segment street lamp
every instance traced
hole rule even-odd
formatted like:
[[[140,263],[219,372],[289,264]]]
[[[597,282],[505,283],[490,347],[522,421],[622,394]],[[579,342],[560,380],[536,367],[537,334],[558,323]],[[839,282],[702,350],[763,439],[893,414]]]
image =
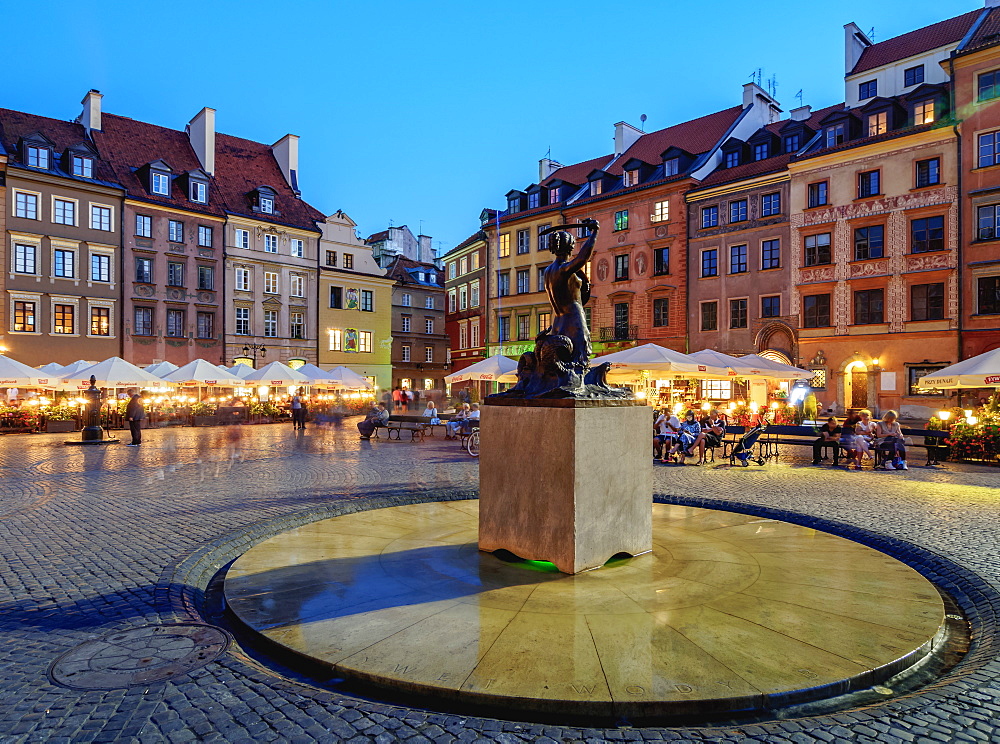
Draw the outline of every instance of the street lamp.
[[[262,344],[257,344],[251,343],[249,344],[245,344],[242,348],[243,356],[234,360],[235,363],[246,363],[242,360],[249,360],[252,367],[256,368],[258,351],[261,358],[266,357],[266,347]]]

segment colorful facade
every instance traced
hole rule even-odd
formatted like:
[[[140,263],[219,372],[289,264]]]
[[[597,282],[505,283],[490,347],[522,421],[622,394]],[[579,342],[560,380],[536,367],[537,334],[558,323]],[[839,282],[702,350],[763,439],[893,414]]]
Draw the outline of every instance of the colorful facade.
[[[393,386],[419,391],[423,397],[444,397],[444,377],[448,370],[449,341],[445,329],[445,307],[444,274],[435,264],[418,262],[399,255],[388,265],[387,276],[395,282],[392,291],[392,352]]]
[[[445,276],[446,304],[446,329],[449,339],[451,372],[457,372],[484,358],[486,349],[485,292],[487,284],[486,263],[488,247],[486,232],[480,231],[459,244],[441,259]]]

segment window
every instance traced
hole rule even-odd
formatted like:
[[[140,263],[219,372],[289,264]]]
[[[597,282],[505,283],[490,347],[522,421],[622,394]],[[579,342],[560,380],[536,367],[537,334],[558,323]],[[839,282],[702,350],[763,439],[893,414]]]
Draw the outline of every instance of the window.
[[[36,302],[15,301],[14,306],[13,331],[20,332],[32,333],[36,332]]]
[[[944,234],[944,216],[935,216],[911,221],[912,253],[940,251],[945,249]]]
[[[430,334],[434,333],[434,318],[425,318],[425,333]]]
[[[734,150],[724,154],[724,168],[734,168],[740,164],[740,156],[739,151]]]
[[[934,389],[919,387],[918,383],[924,376],[938,372],[944,368],[944,364],[934,366],[911,366],[907,368],[908,374],[908,395],[913,396],[935,396],[942,394]]]
[[[53,334],[73,334],[75,327],[75,306],[70,304],[53,304]]]
[[[769,157],[769,144],[765,142],[754,145],[754,159],[757,161],[765,159]]]
[[[110,270],[111,256],[103,254],[91,254],[91,267],[90,280],[100,282],[110,282],[111,278],[111,272]]]
[[[747,209],[747,200],[745,199],[730,201],[730,215],[729,222],[733,223],[747,220],[748,216]]]
[[[657,298],[653,300],[653,327],[665,327],[669,325],[669,298]]]
[[[780,241],[776,239],[762,241],[761,246],[761,270],[780,268]]]
[[[184,286],[184,263],[168,262],[168,272],[167,285],[178,287]]]
[[[412,298],[411,294],[407,293],[402,293],[401,298],[401,305],[405,307],[410,307],[412,304]]]
[[[374,312],[374,291],[361,289],[360,310],[366,312]]]
[[[290,256],[302,258],[304,257],[304,240],[296,238],[290,239]]]
[[[192,181],[190,187],[190,200],[197,203],[207,203],[207,192],[208,188],[206,183],[198,181]]]
[[[1000,237],[1000,204],[978,207],[977,212],[977,236],[979,240],[991,240]]]
[[[272,214],[274,211],[274,202],[273,198],[265,196],[259,196],[259,209],[261,213]]]
[[[992,133],[980,134],[978,138],[978,167],[988,167],[996,164],[1000,164],[1000,132],[990,132]]]
[[[144,258],[135,258],[135,281],[143,283],[152,283],[153,279],[153,264],[152,259]]]
[[[539,334],[547,330],[551,324],[551,312],[539,312],[537,315],[537,330]]]
[[[655,203],[652,215],[651,216],[651,221],[656,222],[669,221],[669,201],[661,201]]]
[[[978,278],[977,295],[978,303],[977,314],[1000,314],[1000,276],[991,276]]]
[[[828,205],[828,181],[813,183],[808,185],[808,207],[814,207]]]
[[[235,229],[235,239],[236,247],[246,249],[250,249],[250,231],[243,229]],[[333,263],[330,264],[329,257],[330,252],[328,252],[328,264],[335,266],[336,266],[336,252],[333,253],[334,259]]]
[[[873,289],[871,290],[860,290],[854,292],[854,324],[876,324],[884,322],[884,289]]]
[[[730,328],[736,329],[739,328],[745,328],[748,326],[747,309],[747,299],[737,299],[735,300],[730,300]]]
[[[337,267],[337,252],[328,250],[326,253],[326,265],[333,267]]]
[[[654,275],[662,275],[669,274],[669,247],[653,248]]]
[[[916,66],[904,69],[904,87],[909,87],[920,84],[924,81],[924,65],[918,65]]]
[[[412,320],[412,316],[406,315],[401,315],[401,331],[407,333],[411,331]]]
[[[831,254],[830,233],[825,233],[816,235],[807,236],[804,241],[805,251],[805,266],[831,264]]]
[[[984,101],[1000,97],[1000,70],[995,70],[990,72],[980,74],[978,80],[978,101]]]
[[[462,275],[468,273],[468,257],[462,257],[459,262],[459,274]],[[539,232],[542,228],[542,226],[539,226]]]
[[[800,134],[793,134],[784,136],[783,144],[784,152],[787,153],[793,153],[798,151],[801,146]]]
[[[278,294],[278,272],[269,272],[265,271],[263,274],[264,288],[264,292],[270,294]]]
[[[640,181],[640,173],[639,169],[632,169],[634,170],[625,171],[623,177],[623,186],[630,187],[638,185]]]
[[[530,327],[530,315],[517,315],[517,336],[518,340],[525,340],[531,338]]]
[[[614,213],[614,230],[617,231],[627,230],[629,226],[629,215],[628,210],[621,210]]]
[[[263,337],[277,337],[278,312],[274,310],[264,310],[264,328]]]
[[[914,124],[916,126],[933,123],[935,120],[935,106],[933,101],[924,101],[915,104],[913,108]]]
[[[200,290],[214,290],[214,267],[208,266],[198,266],[198,281],[197,288]]]
[[[434,346],[425,346],[425,357],[424,355],[425,362],[434,362]]]
[[[781,313],[781,307],[780,296],[761,297],[761,317],[764,318],[780,317]]]
[[[53,275],[56,277],[73,279],[75,276],[75,252],[71,250],[67,250],[55,249],[53,256]]]
[[[589,196],[595,196],[602,194],[602,182],[599,180],[595,180],[590,182],[589,187]]]
[[[91,207],[91,229],[98,230],[109,231],[112,229],[111,222],[111,208],[93,205]]]
[[[826,147],[834,147],[846,141],[846,124],[838,124],[830,127],[827,127],[825,131]]]
[[[372,353],[373,333],[369,331],[359,331],[358,336],[358,352],[365,353]]]
[[[632,335],[630,332],[630,307],[628,303],[616,303],[614,306],[614,339],[621,340],[629,339]]]
[[[830,294],[814,295],[803,297],[803,326],[806,328],[821,328],[830,326]]]
[[[510,256],[510,236],[508,232],[500,235],[498,251],[501,258]]]
[[[700,393],[703,398],[713,400],[728,400],[732,398],[732,383],[727,380],[704,380],[700,382]]]
[[[888,131],[888,113],[883,111],[872,114],[867,117],[867,136],[874,136],[882,134]]]
[[[763,195],[761,201],[761,216],[765,217],[781,213],[781,197],[779,192]]]
[[[916,321],[944,319],[944,283],[939,283],[915,285],[911,286],[910,300],[911,320]]]
[[[341,351],[342,349],[343,332],[339,329],[330,329],[328,333],[329,339],[329,351]]]
[[[625,281],[629,279],[629,254],[619,254],[614,257],[614,268],[615,272],[614,277],[614,281]]]
[[[702,251],[701,260],[702,258],[702,264],[701,277],[713,277],[718,275],[718,249],[708,249]]]
[[[459,325],[459,334],[458,349],[464,349],[468,348],[468,325],[464,322]]]
[[[479,307],[479,297],[480,291],[479,284],[478,280],[471,283],[470,286],[470,307]]]
[[[516,273],[516,279],[517,293],[521,294],[530,292],[530,275],[528,270],[518,270]]]
[[[152,173],[151,178],[151,190],[153,194],[170,196],[170,179],[168,175],[160,173]]]
[[[410,357],[411,347],[408,345],[403,345],[401,348],[401,362],[410,362]]]
[[[509,286],[509,281],[510,277],[508,272],[498,272],[498,297],[504,297],[510,295]]]
[[[235,308],[235,335],[251,335],[250,320],[250,308],[240,307]]]
[[[290,276],[290,296],[295,297],[305,297],[304,288],[304,276],[294,274]]]
[[[884,238],[884,226],[880,225],[854,229],[854,260],[858,261],[879,258],[883,258]]]
[[[93,172],[93,159],[76,155],[71,156],[71,165],[72,175],[79,177],[92,178]]]
[[[213,228],[206,226],[198,226],[198,245],[205,247],[212,247],[213,243]]]
[[[343,309],[343,291],[341,287],[337,286],[330,286],[329,307],[333,309]]]
[[[15,254],[14,269],[15,273],[28,274],[37,274],[37,269],[36,259],[37,257],[37,246],[33,245],[15,244]]]
[[[134,324],[133,335],[152,336],[153,308],[149,307],[136,307],[134,310]]]
[[[517,230],[517,254],[527,254],[530,250],[530,230]]]
[[[932,158],[916,162],[916,187],[919,188],[940,184],[940,162],[939,158]]]
[[[448,267],[448,279],[455,279],[457,275],[457,262],[451,261]]]
[[[714,227],[718,226],[718,207],[715,206],[702,207],[702,229]]]
[[[90,336],[110,336],[110,308],[104,307],[91,307]]]
[[[201,339],[210,339],[214,338],[214,313],[206,312],[197,312],[197,337]]]
[[[679,174],[679,158],[671,158],[664,161],[664,177],[671,177]]]
[[[435,309],[435,299],[432,295],[425,298],[425,309]]]
[[[168,225],[168,240],[171,242],[180,243],[184,242],[184,229],[183,222],[175,220],[169,220]]]
[[[166,312],[166,335],[169,337],[184,337],[185,334],[184,329],[184,311],[177,309],[168,309]]]
[[[457,312],[457,296],[454,290],[450,290],[448,294],[448,312],[453,313]]]
[[[480,345],[480,326],[477,319],[472,319],[470,326],[471,333],[470,336],[470,342],[472,347],[475,348]]]
[[[701,331],[715,331],[718,327],[718,303],[714,301],[701,303]]]
[[[498,342],[508,341],[510,337],[509,329],[510,321],[509,316],[500,316],[498,319]]]
[[[880,171],[874,170],[875,171],[861,172],[858,176],[858,198],[864,198],[874,196],[880,194]]]
[[[57,224],[71,225],[75,225],[75,216],[76,202],[56,198],[54,200],[52,221]]]
[[[136,236],[140,237],[151,238],[151,217],[149,216],[136,214],[136,225],[135,232]]]
[[[545,272],[546,267],[538,267],[537,270],[537,282],[536,286],[539,293],[545,291],[545,282],[544,278]]]
[[[863,100],[875,97],[877,94],[877,80],[869,80],[871,81],[866,81],[859,84],[859,100]]]
[[[747,260],[747,245],[730,246],[730,273],[744,273],[748,271]]]
[[[15,205],[15,216],[20,218],[31,219],[35,220],[39,219],[38,212],[38,195],[21,192],[16,192]]]
[[[458,295],[459,301],[459,308],[462,312],[468,309],[468,292],[467,287],[468,286],[464,285],[460,287]]]
[[[30,167],[48,169],[49,155],[49,149],[29,146],[26,148],[27,152],[26,164]]]
[[[264,234],[264,252],[277,253],[278,251],[278,236],[271,234]]]

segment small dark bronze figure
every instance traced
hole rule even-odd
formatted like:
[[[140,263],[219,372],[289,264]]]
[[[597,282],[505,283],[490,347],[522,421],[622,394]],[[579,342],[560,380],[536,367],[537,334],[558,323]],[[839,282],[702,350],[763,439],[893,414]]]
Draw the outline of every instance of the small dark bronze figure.
[[[555,257],[551,265],[544,270],[545,287],[553,312],[553,323],[535,338],[535,351],[523,354],[519,360],[517,384],[509,390],[491,397],[524,398],[577,398],[600,399],[632,397],[628,390],[609,387],[605,380],[609,365],[603,364],[591,369],[590,360],[592,349],[584,308],[590,298],[590,283],[583,270],[592,257],[599,228],[597,220],[587,219],[578,224],[562,225],[543,231],[540,235],[550,234],[549,249]],[[586,228],[589,234],[575,257],[570,258],[576,243],[568,228]]]

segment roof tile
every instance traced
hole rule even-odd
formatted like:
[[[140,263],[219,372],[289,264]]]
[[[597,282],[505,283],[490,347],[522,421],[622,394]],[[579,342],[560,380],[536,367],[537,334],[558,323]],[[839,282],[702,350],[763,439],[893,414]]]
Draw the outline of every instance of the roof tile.
[[[857,74],[913,56],[946,45],[959,42],[965,36],[982,13],[981,8],[871,45],[864,50],[850,74]]]

